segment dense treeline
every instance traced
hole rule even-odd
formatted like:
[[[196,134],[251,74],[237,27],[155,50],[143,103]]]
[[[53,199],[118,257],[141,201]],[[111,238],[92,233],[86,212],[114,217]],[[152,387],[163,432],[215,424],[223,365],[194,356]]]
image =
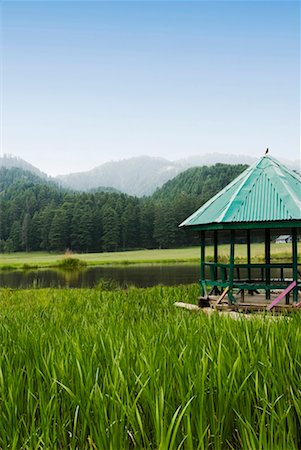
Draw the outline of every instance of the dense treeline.
[[[218,163],[214,166],[206,166],[189,168],[174,178],[165,183],[163,187],[157,190],[153,195],[154,199],[170,200],[183,193],[185,193],[198,198],[200,205],[207,201],[214,193],[219,191],[248,167],[245,165],[230,165]]]
[[[45,251],[63,251],[67,249],[79,252],[89,252],[112,251],[139,248],[166,248],[196,244],[197,236],[178,229],[178,224],[203,203],[227,184],[247,167],[242,165],[230,166],[221,164],[215,166],[190,169],[168,182],[151,197],[139,198],[120,193],[110,192],[77,193],[61,189],[53,183],[46,181],[31,173],[16,168],[8,169],[0,168],[0,252],[47,250]]]

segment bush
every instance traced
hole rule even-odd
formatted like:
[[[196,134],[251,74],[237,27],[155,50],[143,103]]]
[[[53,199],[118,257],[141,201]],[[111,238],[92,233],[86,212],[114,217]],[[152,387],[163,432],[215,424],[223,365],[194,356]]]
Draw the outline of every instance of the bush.
[[[59,261],[57,266],[60,268],[67,270],[74,270],[83,268],[87,266],[87,265],[86,261],[83,261],[77,258],[68,257],[60,261]]]

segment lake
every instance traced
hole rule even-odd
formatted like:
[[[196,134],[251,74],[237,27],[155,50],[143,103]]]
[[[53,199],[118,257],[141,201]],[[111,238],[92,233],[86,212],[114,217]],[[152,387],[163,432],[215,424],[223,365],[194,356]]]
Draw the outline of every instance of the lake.
[[[200,276],[200,269],[198,263],[190,264],[178,263],[180,264],[168,264],[113,266],[97,266],[75,271],[58,269],[19,270],[11,271],[0,271],[0,286],[14,288],[41,288],[54,287],[87,288],[96,286],[101,280],[108,281],[112,281],[123,288],[131,285],[139,287],[148,287],[160,284],[169,286],[173,285],[184,284],[198,283]],[[255,278],[260,279],[261,275],[260,269],[252,269],[252,274]],[[279,269],[271,270],[271,277],[279,278],[280,274]],[[284,269],[284,276],[289,279],[292,277],[291,269]],[[247,273],[246,269],[241,269],[242,277],[247,277]],[[210,278],[209,268],[206,266],[206,276]]]
[[[199,264],[178,264],[168,265],[165,264],[161,265],[146,265],[114,266],[106,266],[92,267],[78,271],[67,271],[51,269],[5,271],[0,272],[0,286],[14,288],[31,288],[36,287],[41,288],[54,287],[60,287],[81,288],[94,287],[100,280],[112,280],[122,286],[126,286],[133,285],[139,287],[148,287],[160,284],[165,285],[190,284],[198,282],[200,274]]]

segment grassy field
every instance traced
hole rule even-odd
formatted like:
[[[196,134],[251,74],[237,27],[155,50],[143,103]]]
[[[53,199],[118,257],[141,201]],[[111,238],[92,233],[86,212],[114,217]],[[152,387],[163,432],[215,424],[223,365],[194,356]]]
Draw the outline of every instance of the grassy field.
[[[249,449],[292,450],[301,448],[301,345],[301,314],[295,314],[292,318],[275,321],[261,318],[235,320],[217,315],[207,316],[178,309],[172,305],[174,301],[192,301],[199,295],[197,286],[108,291],[94,290],[41,290],[21,291],[1,290],[0,295],[0,448],[17,450],[60,449],[100,450],[145,449],[171,450],[175,449],[204,450]]]
[[[194,262],[199,261],[200,251],[200,247],[189,247],[191,248],[144,250],[120,252],[100,253],[74,254],[70,256],[85,261],[88,265],[119,264],[158,263]],[[0,268],[21,268],[25,265],[25,268],[36,267],[54,267],[63,262],[67,255],[41,252],[34,252],[32,253],[13,253],[0,255]],[[284,257],[289,257],[291,254],[291,244],[271,244],[271,252],[274,259],[278,259]],[[255,260],[262,260],[264,253],[264,244],[252,244],[252,255]],[[236,257],[242,259],[246,257],[246,245],[240,244],[236,244]],[[227,259],[229,256],[229,245],[219,245],[219,254],[222,259]],[[206,257],[213,257],[213,246],[206,248]]]

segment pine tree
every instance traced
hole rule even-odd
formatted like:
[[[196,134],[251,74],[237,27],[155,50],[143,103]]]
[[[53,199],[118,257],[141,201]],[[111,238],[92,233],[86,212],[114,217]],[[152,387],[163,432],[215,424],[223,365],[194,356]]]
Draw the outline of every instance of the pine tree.
[[[29,240],[29,244],[32,251],[36,251],[40,249],[41,241],[40,229],[41,227],[40,221],[40,217],[38,212],[35,212],[31,220],[30,233]]]
[[[155,247],[154,234],[154,229],[155,211],[154,207],[153,202],[149,201],[145,201],[140,208],[140,221],[139,219],[140,227],[140,231],[141,247],[150,249]]]
[[[109,206],[105,206],[102,211],[103,232],[102,241],[102,246],[104,251],[115,251],[118,249],[119,241],[119,220],[118,216],[116,212],[113,208]]]
[[[40,245],[42,250],[50,250],[49,238],[49,234],[53,216],[54,216],[56,210],[53,204],[51,204],[42,210],[39,215],[40,225],[40,229],[41,243]]]
[[[161,204],[157,204],[155,212],[154,231],[154,237],[158,247],[161,248],[169,248],[175,244],[175,239],[177,228],[176,222],[173,213],[172,209],[170,207],[166,207]]]
[[[68,240],[67,236],[68,220],[67,215],[65,210],[61,208],[61,209],[57,210],[52,220],[50,229],[49,234],[49,246],[51,250],[60,251],[67,249],[67,240]]]
[[[13,251],[21,251],[22,247],[21,242],[21,224],[19,220],[15,220],[12,225],[9,236],[13,243]]]
[[[21,243],[23,250],[25,250],[27,253],[30,249],[30,229],[31,219],[29,213],[26,213],[24,216],[22,223],[21,234]]]
[[[131,203],[129,203],[126,207],[122,215],[121,223],[122,229],[122,245],[123,249],[138,248],[140,244],[139,233],[139,217],[138,206]]]

